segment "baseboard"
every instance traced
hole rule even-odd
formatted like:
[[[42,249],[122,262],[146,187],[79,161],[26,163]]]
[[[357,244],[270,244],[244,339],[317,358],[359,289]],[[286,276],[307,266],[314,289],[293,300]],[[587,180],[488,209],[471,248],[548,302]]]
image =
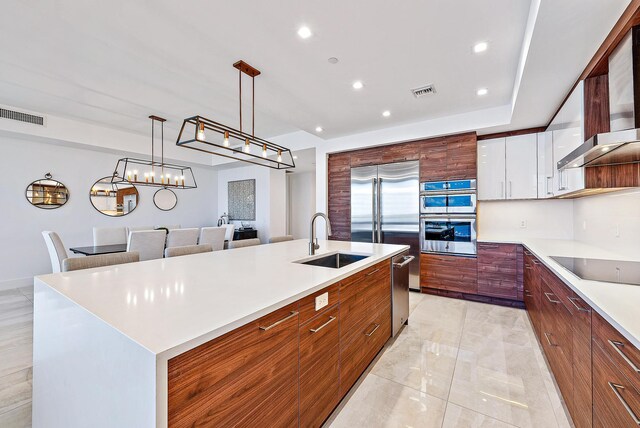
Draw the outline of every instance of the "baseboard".
[[[33,285],[33,277],[29,277],[25,278],[20,278],[0,281],[0,291],[19,288],[31,285]]]

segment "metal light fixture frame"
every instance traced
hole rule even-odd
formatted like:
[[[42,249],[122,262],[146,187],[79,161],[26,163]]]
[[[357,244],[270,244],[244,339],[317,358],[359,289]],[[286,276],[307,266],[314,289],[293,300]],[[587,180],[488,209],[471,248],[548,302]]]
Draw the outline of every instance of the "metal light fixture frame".
[[[243,61],[238,61],[232,65],[239,70],[239,111],[240,123],[239,130],[199,115],[193,116],[185,119],[182,126],[176,142],[177,146],[214,155],[276,169],[286,169],[295,168],[295,164],[291,150],[285,147],[255,136],[255,79],[261,72]],[[250,76],[252,80],[252,130],[251,135],[242,131],[242,73]],[[223,137],[216,140],[206,139],[207,132]]]
[[[164,123],[166,119],[153,115],[148,118],[152,120],[151,139],[151,159],[142,159],[129,157],[119,159],[112,177],[112,183],[116,183],[122,181],[127,181],[137,186],[142,186],[157,187],[175,189],[193,189],[197,188],[197,183],[191,167],[164,162]],[[155,135],[154,131],[156,122],[160,122],[161,126],[161,152],[160,161],[156,161],[154,147]],[[180,177],[177,183],[163,179],[167,174],[171,177]],[[142,168],[143,174],[133,174],[129,176],[128,171],[135,171]],[[144,177],[144,172],[153,172],[153,176]]]

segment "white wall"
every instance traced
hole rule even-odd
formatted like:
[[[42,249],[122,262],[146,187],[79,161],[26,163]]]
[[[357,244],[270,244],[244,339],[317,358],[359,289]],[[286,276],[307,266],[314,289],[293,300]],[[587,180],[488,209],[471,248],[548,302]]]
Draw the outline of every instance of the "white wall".
[[[250,179],[256,179],[256,221],[244,221],[251,224],[258,230],[258,236],[264,244],[272,236],[285,234],[286,216],[286,184],[284,171],[277,171],[261,166],[245,166],[219,170],[217,184],[218,188],[217,205],[218,217],[224,213],[228,213],[228,183],[232,181]],[[235,222],[239,228],[241,222]]]
[[[518,240],[524,238],[573,239],[574,226],[573,213],[573,200],[532,200],[530,201],[486,201],[478,203],[478,230],[480,239],[491,239]],[[521,221],[526,221],[526,228],[521,228]]]
[[[199,188],[190,190],[176,191],[179,203],[174,210],[166,212],[157,209],[153,203],[154,188],[139,187],[140,198],[138,207],[130,214],[121,218],[108,217],[96,211],[89,201],[89,189],[98,178],[111,175],[120,155],[25,140],[0,137],[2,152],[0,159],[0,192],[3,201],[0,213],[0,232],[3,244],[0,248],[0,288],[31,283],[34,275],[51,272],[51,267],[41,231],[52,230],[58,232],[66,247],[92,245],[92,226],[123,226],[173,224],[180,224],[184,227],[195,226],[216,225],[217,200],[216,171],[211,168],[197,167],[193,169]],[[70,189],[70,199],[62,208],[51,210],[40,209],[30,205],[25,197],[25,190],[29,183],[44,176],[48,172]]]
[[[604,249],[637,257],[640,256],[640,189],[588,197],[574,200],[574,233],[575,239]]]
[[[293,235],[295,239],[309,238],[309,223],[312,216],[315,212],[316,193],[315,190],[315,172],[306,172],[304,173],[297,173],[288,175],[289,183],[289,233]]]

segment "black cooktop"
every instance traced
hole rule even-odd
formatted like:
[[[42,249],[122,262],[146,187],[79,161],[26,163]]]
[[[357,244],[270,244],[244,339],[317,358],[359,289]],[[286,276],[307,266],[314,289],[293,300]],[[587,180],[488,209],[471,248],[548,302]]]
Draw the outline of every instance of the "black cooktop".
[[[551,256],[552,259],[570,271],[581,279],[586,280],[600,281],[636,285],[640,285],[640,262],[610,260],[598,259]]]

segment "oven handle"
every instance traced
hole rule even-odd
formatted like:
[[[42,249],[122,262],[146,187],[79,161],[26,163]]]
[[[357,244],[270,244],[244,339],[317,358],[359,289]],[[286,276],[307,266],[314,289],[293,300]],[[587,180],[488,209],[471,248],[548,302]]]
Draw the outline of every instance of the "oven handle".
[[[456,214],[448,213],[446,214],[440,214],[421,215],[419,220],[424,221],[428,220],[431,221],[439,221],[460,220],[465,220],[476,221],[477,217],[475,215],[463,214]]]

